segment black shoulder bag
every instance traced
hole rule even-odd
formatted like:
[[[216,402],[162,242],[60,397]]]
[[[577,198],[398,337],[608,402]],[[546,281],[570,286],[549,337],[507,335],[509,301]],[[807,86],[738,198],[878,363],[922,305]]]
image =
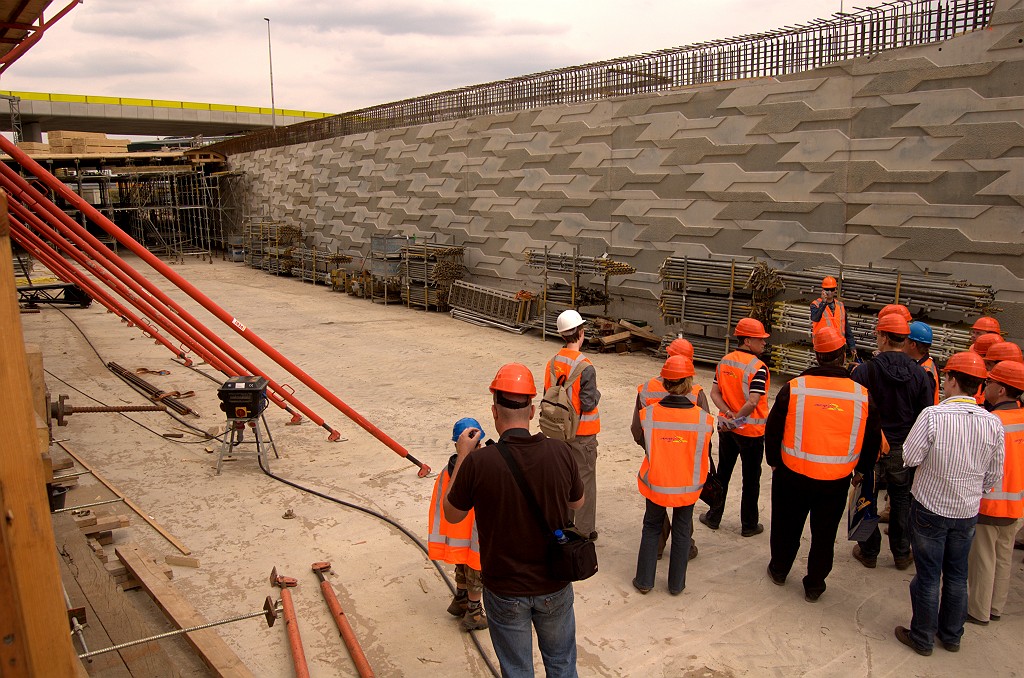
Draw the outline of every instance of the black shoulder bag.
[[[709,470],[700,494],[699,498],[712,507],[716,506],[721,502],[724,489],[720,479],[718,478],[715,464],[709,450]]]
[[[598,570],[598,564],[595,545],[593,541],[571,529],[562,530],[563,538],[559,540],[547,522],[533,492],[523,476],[520,467],[508,450],[504,441],[498,441],[497,447],[525,498],[539,525],[546,536],[548,572],[553,580],[567,582],[584,580],[594,575]]]

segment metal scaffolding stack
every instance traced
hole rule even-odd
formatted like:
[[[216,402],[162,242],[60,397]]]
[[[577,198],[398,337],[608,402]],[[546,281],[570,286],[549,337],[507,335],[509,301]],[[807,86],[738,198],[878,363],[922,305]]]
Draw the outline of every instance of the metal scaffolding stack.
[[[995,301],[991,286],[973,284],[942,273],[919,274],[905,273],[896,270],[867,267],[831,267],[821,266],[794,272],[782,272],[781,276],[788,290],[818,297],[822,277],[833,276],[839,280],[841,296],[850,304],[867,306],[876,309],[888,304],[897,303],[907,306],[917,316],[941,311],[957,315],[972,316],[986,314]]]
[[[245,249],[244,261],[249,266],[262,269],[275,275],[290,274],[293,265],[292,252],[299,244],[303,236],[302,228],[281,224],[266,217],[251,217],[243,228],[243,242]]]
[[[292,249],[291,254],[292,265],[290,271],[291,276],[316,283],[332,284],[332,272],[338,269],[342,264],[352,262],[352,256],[331,252],[325,248],[309,247],[301,245]]]
[[[453,283],[463,277],[464,273],[463,259],[464,247],[431,243],[410,244],[401,247],[402,265],[401,272],[404,282],[402,292],[403,300],[410,306],[421,306],[427,309],[447,310],[449,303],[449,296]]]

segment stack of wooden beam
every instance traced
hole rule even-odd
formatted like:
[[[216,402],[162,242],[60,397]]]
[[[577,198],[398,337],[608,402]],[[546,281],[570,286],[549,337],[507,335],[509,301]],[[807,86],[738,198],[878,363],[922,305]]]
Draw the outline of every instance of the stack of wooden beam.
[[[53,153],[83,155],[88,154],[126,153],[129,140],[125,139],[108,139],[106,134],[100,133],[55,130],[48,133],[50,152]]]

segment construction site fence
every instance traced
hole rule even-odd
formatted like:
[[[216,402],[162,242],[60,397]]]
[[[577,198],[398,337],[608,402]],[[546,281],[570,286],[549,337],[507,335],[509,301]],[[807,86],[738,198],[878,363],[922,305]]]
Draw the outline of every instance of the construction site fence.
[[[899,0],[874,7],[836,13],[831,17],[751,35],[744,35],[490,82],[374,106],[316,120],[263,131],[211,145],[208,149],[227,155],[328,139],[353,134],[496,114],[666,90],[679,87],[734,80],[785,75],[887,50],[947,40],[955,35],[987,26],[996,0]]]

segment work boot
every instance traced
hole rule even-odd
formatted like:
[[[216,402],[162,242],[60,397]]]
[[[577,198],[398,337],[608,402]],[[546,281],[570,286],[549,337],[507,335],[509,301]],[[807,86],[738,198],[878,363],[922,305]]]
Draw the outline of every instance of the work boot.
[[[698,555],[698,548],[695,542],[691,539],[690,549],[688,555],[688,560],[693,561]]]
[[[458,617],[462,617],[466,611],[468,603],[468,593],[466,589],[457,589],[456,594],[447,609],[447,612],[452,615]]]
[[[758,523],[753,526],[749,527],[745,527],[741,529],[741,537],[750,537],[758,535],[764,532],[763,524]]]
[[[486,629],[488,625],[487,619],[483,608],[480,601],[467,601],[467,607],[460,623],[461,628],[466,631],[481,630]]]
[[[898,557],[894,558],[896,568],[901,571],[907,569],[914,564],[914,558],[912,553],[905,557]]]
[[[719,529],[720,524],[720,520],[716,520],[710,517],[710,512],[703,512],[699,517],[699,521],[706,526],[713,530]]]
[[[852,556],[865,567],[871,569],[876,568],[877,564],[877,557],[870,557],[863,555],[859,543],[853,547]]]

